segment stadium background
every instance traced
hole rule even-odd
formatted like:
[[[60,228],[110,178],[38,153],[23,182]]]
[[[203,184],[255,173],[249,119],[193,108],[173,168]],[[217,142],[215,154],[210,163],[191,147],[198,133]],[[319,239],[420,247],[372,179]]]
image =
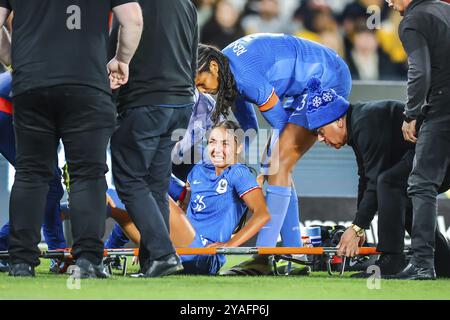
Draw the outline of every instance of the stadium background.
[[[406,56],[397,35],[397,28],[401,18],[398,13],[388,9],[385,0],[193,0],[198,9],[201,42],[215,45],[222,48],[236,39],[249,33],[266,32],[280,32],[293,34],[322,43],[338,52],[348,62],[354,83],[350,100],[354,101],[391,98],[405,100]],[[338,151],[317,143],[298,164],[294,173],[294,177],[300,203],[300,220],[303,226],[319,223],[330,224],[339,223],[347,224],[353,219],[356,208],[357,178],[356,162],[352,150],[347,146]],[[8,164],[4,158],[0,158],[0,223],[3,224],[8,218],[9,191],[14,177],[14,171]],[[438,222],[440,230],[450,239],[450,199],[444,195],[439,200],[439,217]],[[380,27],[373,30],[367,28],[367,19],[374,13],[379,15]],[[368,235],[369,240],[376,241],[376,221]],[[258,113],[261,128],[269,128]],[[108,173],[108,183],[112,178]],[[112,225],[109,221],[107,230]]]

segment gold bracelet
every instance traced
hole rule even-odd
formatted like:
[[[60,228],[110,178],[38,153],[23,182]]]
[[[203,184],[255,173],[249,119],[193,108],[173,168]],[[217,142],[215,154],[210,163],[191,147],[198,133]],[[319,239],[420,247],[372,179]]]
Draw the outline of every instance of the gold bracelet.
[[[358,237],[360,237],[364,236],[365,231],[364,230],[364,229],[354,224],[351,224],[350,227],[351,228],[353,229]]]

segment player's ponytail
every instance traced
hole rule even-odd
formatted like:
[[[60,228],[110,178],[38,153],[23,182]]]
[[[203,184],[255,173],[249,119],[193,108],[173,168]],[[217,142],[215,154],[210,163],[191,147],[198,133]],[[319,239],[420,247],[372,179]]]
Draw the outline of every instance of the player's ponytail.
[[[216,107],[211,117],[212,123],[216,123],[220,120],[220,115],[227,117],[229,113],[229,109],[233,104],[237,95],[235,85],[235,80],[230,68],[228,58],[218,49],[209,45],[200,44],[198,50],[198,65],[199,69],[198,72],[202,72],[209,71],[209,65],[212,60],[216,61],[219,67],[219,87],[217,95]]]

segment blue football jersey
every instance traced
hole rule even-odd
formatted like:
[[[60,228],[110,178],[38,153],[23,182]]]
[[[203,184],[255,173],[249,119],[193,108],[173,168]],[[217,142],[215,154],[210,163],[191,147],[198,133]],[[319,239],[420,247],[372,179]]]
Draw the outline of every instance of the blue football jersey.
[[[10,164],[15,165],[15,139],[13,126],[12,113],[13,111],[11,95],[12,78],[10,72],[5,72],[0,75],[0,153],[7,159]]]
[[[196,164],[188,176],[188,180],[191,190],[191,197],[187,212],[187,217],[196,231],[204,241],[203,245],[215,242],[227,242],[231,237],[232,233],[237,226],[245,211],[246,207],[244,202],[241,198],[247,193],[255,189],[260,188],[255,177],[245,165],[239,164],[233,165],[224,170],[219,176],[216,175],[214,166],[207,164]]]
[[[235,80],[238,96],[236,107],[238,112],[255,113],[249,102],[261,107],[269,102],[274,93],[279,97],[281,103],[285,98],[290,106],[294,100],[299,100],[290,108],[295,110],[299,105],[301,98],[306,92],[307,83],[313,77],[320,78],[323,88],[332,88],[341,96],[347,99],[351,89],[351,77],[347,66],[343,60],[335,51],[315,42],[289,35],[279,34],[252,34],[237,40],[226,47],[223,52],[229,61],[231,70]],[[279,107],[280,112],[284,111]]]
[[[1,74],[0,75],[0,111],[6,113],[11,114],[12,112],[12,97],[11,99],[12,91],[11,93],[12,87],[12,78],[11,73],[7,71]]]

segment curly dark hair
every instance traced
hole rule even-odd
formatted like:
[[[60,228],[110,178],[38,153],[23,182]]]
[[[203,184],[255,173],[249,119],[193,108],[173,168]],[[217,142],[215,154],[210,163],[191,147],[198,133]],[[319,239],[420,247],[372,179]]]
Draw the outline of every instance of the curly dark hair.
[[[199,68],[198,72],[210,71],[209,67],[211,61],[215,60],[219,67],[219,86],[217,96],[216,107],[211,117],[212,123],[216,123],[220,120],[220,115],[227,117],[229,113],[229,108],[231,108],[235,101],[237,94],[235,83],[235,80],[230,68],[228,58],[216,47],[209,45],[199,44],[198,51],[198,64]]]

